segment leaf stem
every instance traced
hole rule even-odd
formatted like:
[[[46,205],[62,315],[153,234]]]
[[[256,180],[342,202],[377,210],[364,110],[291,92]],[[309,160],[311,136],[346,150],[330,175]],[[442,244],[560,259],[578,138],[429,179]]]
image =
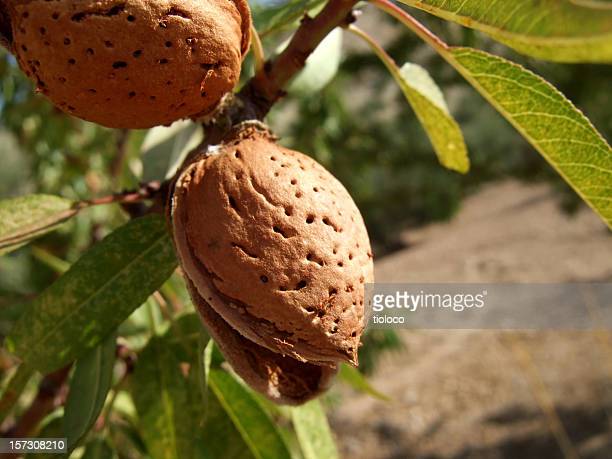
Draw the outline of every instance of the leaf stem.
[[[33,256],[38,260],[50,268],[58,274],[62,274],[68,270],[71,264],[46,250],[40,247],[36,246],[32,246],[31,251]]]
[[[394,17],[411,30],[424,41],[441,53],[444,53],[449,47],[445,42],[419,22],[411,15],[388,0],[369,0],[369,2],[381,10]]]
[[[158,181],[152,181],[141,185],[141,187],[135,190],[126,191],[94,199],[81,201],[77,203],[76,208],[80,210],[81,209],[93,206],[110,204],[114,203],[127,204],[135,203],[155,198],[164,188],[162,183]]]
[[[348,26],[345,29],[367,42],[377,56],[378,56],[388,69],[394,76],[399,75],[399,69],[397,65],[393,59],[374,39],[367,33],[358,27],[352,24]]]

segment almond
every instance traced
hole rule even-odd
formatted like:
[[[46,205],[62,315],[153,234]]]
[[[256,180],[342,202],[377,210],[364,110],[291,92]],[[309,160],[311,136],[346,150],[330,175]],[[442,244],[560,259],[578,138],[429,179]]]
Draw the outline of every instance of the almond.
[[[144,128],[170,123],[181,118],[201,116],[213,110],[224,94],[230,92],[238,81],[242,60],[249,47],[250,27],[250,13],[246,0],[111,0],[89,1],[65,0],[13,0],[8,2],[12,29],[11,46],[23,71],[35,82],[37,89],[63,110],[73,115],[105,126],[119,128]]]
[[[361,215],[344,187],[330,173],[308,156],[279,146],[268,133],[251,128],[242,131],[219,147],[216,152],[198,158],[181,173],[175,185],[170,209],[175,242],[184,273],[191,285],[196,304],[204,300],[216,314],[247,341],[294,360],[334,368],[340,360],[357,364],[357,351],[364,324],[364,284],[373,280],[372,254],[366,230]]]
[[[321,366],[309,363],[305,363],[273,352],[246,339],[221,318],[200,295],[191,282],[187,279],[188,289],[196,307],[204,324],[224,355],[227,361],[238,375],[254,389],[276,403],[294,405],[301,404],[315,397],[323,392],[328,388],[337,372],[337,366]]]

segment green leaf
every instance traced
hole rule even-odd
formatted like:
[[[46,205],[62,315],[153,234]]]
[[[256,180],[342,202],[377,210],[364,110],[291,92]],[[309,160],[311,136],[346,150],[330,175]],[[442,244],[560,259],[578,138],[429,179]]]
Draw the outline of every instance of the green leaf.
[[[125,343],[129,349],[138,352],[144,348],[150,339],[151,331],[151,320],[153,319],[154,323],[160,323],[164,321],[161,311],[154,298],[150,297],[144,303],[131,313],[129,317],[121,323],[117,329],[117,333]]]
[[[389,402],[390,398],[374,388],[360,371],[354,367],[343,363],[340,367],[338,378],[343,381],[356,390],[370,395],[378,399]]]
[[[16,295],[14,296],[5,294],[3,303],[0,307],[0,335],[5,336],[9,334],[14,323],[22,312],[23,304],[28,302],[23,297]],[[5,300],[8,304],[4,303]]]
[[[40,195],[29,195],[6,200],[0,201],[0,255],[7,253],[23,245],[28,241],[53,230],[60,224],[75,215],[79,211],[74,207],[75,202],[56,196],[38,194]]]
[[[366,34],[355,28],[348,29],[364,39],[383,62],[398,84],[426,132],[442,165],[449,169],[464,173],[469,170],[469,160],[465,143],[460,127],[449,112],[441,91],[425,69],[415,64],[406,64],[400,69],[386,52]]]
[[[129,419],[122,419],[113,412],[113,422],[111,427],[109,440],[111,440],[116,454],[122,459],[132,458],[145,459],[152,459],[147,453],[146,448],[136,427]]]
[[[176,357],[182,362],[187,362],[192,363],[197,361],[198,357],[198,345],[203,336],[208,337],[199,317],[196,313],[186,313],[174,319],[170,327],[165,334],[167,343],[172,349]]]
[[[31,303],[17,321],[6,340],[7,348],[32,367],[44,373],[60,368],[95,346],[110,333],[153,293],[159,288],[175,269],[176,261],[171,240],[162,216],[152,215],[131,221],[111,234],[84,254],[70,269]]]
[[[189,414],[191,410],[187,381],[181,372],[180,363],[165,340],[160,337],[153,337],[139,356],[131,384],[131,393],[138,413],[140,430],[150,456],[154,459],[171,459],[192,457],[192,437],[194,429],[192,418]]]
[[[207,459],[252,459],[262,457],[254,455],[249,447],[245,442],[240,432],[236,427],[228,414],[215,396],[212,396],[207,399],[205,423],[200,430],[202,447],[205,453],[203,456]]]
[[[253,22],[258,33],[263,36],[281,28],[296,21],[309,11],[323,3],[323,0],[283,0],[279,1],[253,0],[248,3],[250,3]]]
[[[254,457],[230,418],[221,405],[216,397],[208,391],[207,385],[204,381],[203,369],[198,367],[202,364],[201,354],[193,356],[199,360],[190,362],[191,366],[187,379],[189,403],[191,410],[189,414],[194,422],[194,429],[191,439],[193,447],[193,457],[207,459],[253,459]],[[209,339],[205,349],[212,349],[211,345],[213,341]],[[203,347],[201,338],[198,347],[201,351]]]
[[[105,439],[101,437],[97,437],[92,440],[85,445],[85,449],[80,459],[113,459],[117,457],[113,450]]]
[[[203,139],[203,131],[200,125],[189,121],[179,121],[168,127],[161,126],[150,129],[147,133],[142,145],[143,181],[164,180],[172,177],[187,156],[189,152],[199,145]]]
[[[225,410],[254,456],[259,459],[272,459],[291,458],[290,452],[281,435],[271,420],[249,391],[244,387],[230,374],[222,370],[212,369],[209,376],[209,386]]]
[[[543,59],[562,62],[612,62],[612,10],[609,5],[598,4],[567,0],[545,1],[540,0],[508,1],[455,0],[399,0],[403,3],[422,9],[442,18],[479,30],[522,53]]]
[[[77,360],[70,384],[70,388],[65,406],[64,419],[64,430],[69,450],[73,450],[85,435],[95,423],[103,407],[112,382],[113,370],[115,359],[116,338],[113,333],[99,345]]]
[[[544,157],[612,229],[612,151],[609,145],[582,113],[556,89],[543,79],[519,65],[485,52],[469,48],[450,48],[442,54]]]
[[[465,174],[469,169],[469,160],[466,145],[460,127],[449,112],[441,91],[425,69],[415,64],[406,63],[400,69],[396,79],[402,90],[428,135],[440,162],[445,167]]]
[[[197,370],[198,384],[200,388],[203,410],[208,411],[209,399],[210,401],[209,380],[210,372],[213,362],[213,358],[215,347],[214,340],[203,334],[200,338],[198,344],[198,358],[196,368]]]
[[[342,31],[338,28],[330,32],[307,59],[305,66],[289,86],[288,91],[292,94],[298,95],[304,97],[320,91],[333,79],[339,69],[342,53]]]
[[[338,457],[338,453],[328,424],[326,415],[319,401],[313,400],[303,405],[292,409],[292,419],[299,443],[305,459],[333,459]]]

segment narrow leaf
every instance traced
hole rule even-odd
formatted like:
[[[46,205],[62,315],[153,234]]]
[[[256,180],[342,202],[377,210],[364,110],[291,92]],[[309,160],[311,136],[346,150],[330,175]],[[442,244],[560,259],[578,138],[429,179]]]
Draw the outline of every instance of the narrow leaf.
[[[605,6],[591,2],[581,2],[569,0],[545,1],[540,0],[512,1],[450,0],[399,0],[403,3],[422,9],[442,18],[479,30],[522,53],[543,59],[562,62],[612,62],[612,10],[609,5]]]
[[[469,160],[464,139],[459,126],[449,112],[441,91],[424,68],[414,64],[405,64],[400,70],[389,55],[374,41],[368,35],[356,28],[351,27],[349,30],[364,39],[383,62],[398,84],[413,109],[426,132],[442,165],[452,170],[463,173],[467,172],[469,168]]]
[[[223,370],[211,369],[209,377],[209,386],[225,410],[254,456],[259,459],[278,459],[291,457],[289,450],[278,430],[266,413],[247,389],[240,384],[233,376]]]
[[[323,0],[284,0],[276,1],[254,0],[249,2],[252,14],[253,22],[259,34],[262,36],[278,30],[300,19],[305,13],[323,3]]]
[[[189,152],[195,148],[203,139],[203,131],[198,124],[188,121],[179,121],[168,127],[159,126],[149,130],[142,144],[143,181],[164,180],[173,176]]]
[[[460,127],[449,112],[441,91],[425,69],[415,64],[406,63],[402,66],[395,78],[402,90],[428,135],[432,143],[441,164],[447,168],[458,172],[465,173],[469,170],[469,160],[466,145]]]
[[[113,422],[111,433],[112,436],[108,439],[112,439],[114,449],[116,454],[122,459],[132,458],[137,459],[151,459],[151,456],[147,455],[146,448],[141,437],[136,428],[128,419],[120,419],[119,422]]]
[[[198,361],[190,361],[190,369],[187,380],[190,411],[189,415],[193,421],[194,430],[190,438],[193,446],[193,457],[207,459],[253,459],[254,457],[230,418],[215,396],[211,394],[205,381],[204,369],[200,367],[207,364],[202,360],[202,353],[204,349],[213,349],[212,342],[203,332],[200,337],[197,347],[199,350],[197,355],[193,355]],[[206,346],[203,345],[204,339],[208,339]]]
[[[390,398],[377,390],[373,387],[361,372],[354,367],[346,364],[342,364],[339,373],[339,379],[350,385],[350,386],[356,390],[370,395],[378,399],[389,402]]]
[[[112,334],[96,347],[77,360],[70,384],[70,388],[65,407],[64,418],[64,431],[67,439],[69,451],[74,449],[96,421],[102,409],[112,382],[116,342],[115,335]]]
[[[104,438],[98,437],[87,443],[81,459],[113,459],[117,457],[108,443]]]
[[[604,220],[612,229],[612,151],[609,145],[582,113],[556,89],[543,79],[519,65],[485,52],[469,48],[451,48],[443,53],[447,59],[544,157],[564,178],[574,189]]]
[[[209,382],[210,371],[212,364],[215,347],[214,346],[214,340],[207,336],[202,335],[198,343],[198,359],[197,363],[198,379],[201,395],[202,404],[205,411],[208,411],[210,397]]]
[[[342,31],[339,29],[333,29],[317,47],[313,53],[309,56],[303,69],[291,83],[288,90],[291,94],[295,94],[304,97],[321,91],[335,76],[339,68],[342,54]]]
[[[212,395],[207,399],[205,423],[199,430],[201,434],[202,449],[206,452],[203,456],[207,459],[247,459],[262,458],[260,456],[253,454],[229,415],[216,397]]]
[[[16,295],[5,294],[0,308],[0,335],[5,336],[9,334],[12,327],[23,311],[24,304],[27,304],[27,300],[22,295],[14,294]],[[0,267],[0,271],[2,271],[2,267]]]
[[[204,348],[202,355],[202,362],[203,381],[204,387],[208,387],[210,373],[213,359],[213,355],[215,343],[212,339],[209,339]]]
[[[6,200],[0,201],[0,256],[19,247],[28,241],[53,230],[60,224],[78,213],[74,202],[60,197],[40,194],[42,195],[29,195]]]
[[[20,364],[15,371],[8,382],[0,398],[0,426],[11,411],[13,407],[20,397],[33,374],[33,371],[24,364]]]
[[[188,362],[190,363],[197,362],[198,356],[198,345],[203,336],[208,337],[203,327],[200,319],[197,313],[190,312],[182,315],[174,319],[170,327],[165,333],[166,341],[173,351],[175,356],[182,362]]]
[[[68,271],[31,303],[17,321],[6,341],[8,349],[34,368],[44,373],[56,370],[94,347],[123,321],[156,290],[162,285],[176,267],[176,261],[171,241],[163,217],[151,215],[131,221],[114,232],[83,255]]]
[[[140,430],[150,456],[154,459],[171,459],[192,457],[192,447],[191,443],[194,427],[191,422],[189,397],[187,381],[181,372],[179,360],[175,357],[172,351],[163,338],[153,337],[140,355],[136,367],[131,383],[131,393],[138,413]]]
[[[299,443],[305,459],[333,459],[339,457],[324,410],[318,400],[313,400],[303,405],[292,409],[292,419]]]

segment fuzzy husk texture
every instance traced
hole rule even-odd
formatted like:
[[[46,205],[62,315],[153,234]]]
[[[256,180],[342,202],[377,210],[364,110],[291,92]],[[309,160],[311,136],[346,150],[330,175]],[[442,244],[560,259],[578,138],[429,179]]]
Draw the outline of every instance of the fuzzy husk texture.
[[[327,390],[338,370],[336,366],[320,366],[315,364],[305,363],[271,351],[248,340],[228,324],[200,295],[198,291],[190,280],[186,279],[188,290],[202,321],[223,354],[236,373],[251,387],[271,400],[280,404],[297,405],[307,401]]]
[[[316,395],[326,388],[340,361],[357,364],[357,352],[364,325],[364,284],[373,281],[373,264],[369,240],[361,215],[346,190],[329,172],[308,156],[279,146],[267,133],[248,128],[227,141],[215,153],[200,157],[183,170],[175,185],[171,205],[172,227],[179,257],[193,298],[207,327],[223,327],[234,343],[260,356],[265,366],[273,362],[279,369],[284,383],[271,385],[263,379],[253,386],[276,402],[300,403]],[[225,355],[244,380],[253,380],[253,364],[244,362],[244,351],[229,352],[226,345]],[[286,393],[301,393],[293,398]],[[301,390],[286,389],[297,385]]]
[[[250,39],[250,13],[246,0],[107,0],[89,1],[67,0],[3,0],[8,9],[12,29],[11,46],[23,71],[56,106],[73,115],[105,126],[117,128],[143,128],[169,124],[181,118],[196,118],[214,110],[223,95],[231,91],[238,81],[242,60],[248,50]]]

